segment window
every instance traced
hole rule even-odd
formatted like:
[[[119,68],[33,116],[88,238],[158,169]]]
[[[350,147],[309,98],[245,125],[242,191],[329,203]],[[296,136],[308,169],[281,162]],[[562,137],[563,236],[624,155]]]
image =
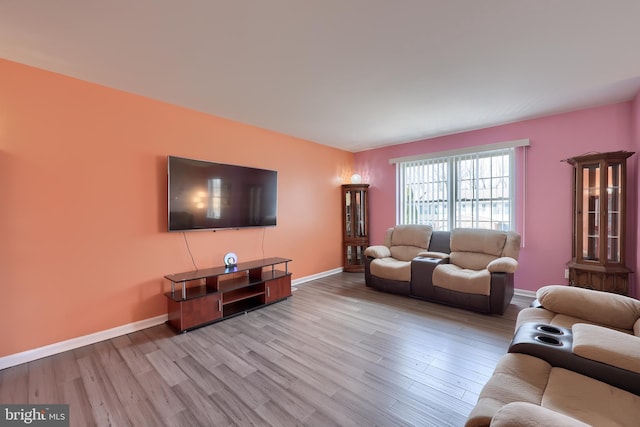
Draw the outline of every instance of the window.
[[[210,198],[207,211],[207,218],[217,219],[221,219],[222,195],[222,191],[221,187],[222,181],[220,178],[212,178],[208,180],[208,190]]]
[[[501,230],[515,230],[515,147],[529,144],[527,139],[503,144],[493,144],[490,149],[475,152],[463,151],[435,154],[437,155],[391,160],[396,163],[397,183],[397,224],[431,224],[435,230],[447,230],[460,227],[468,227]]]

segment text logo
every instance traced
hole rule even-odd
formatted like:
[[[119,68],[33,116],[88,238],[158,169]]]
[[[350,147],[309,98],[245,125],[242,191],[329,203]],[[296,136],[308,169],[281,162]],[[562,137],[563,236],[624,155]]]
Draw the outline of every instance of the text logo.
[[[14,404],[0,405],[0,427],[30,426],[45,427],[69,427],[69,404],[52,404],[48,405],[44,404],[31,405],[25,404]]]

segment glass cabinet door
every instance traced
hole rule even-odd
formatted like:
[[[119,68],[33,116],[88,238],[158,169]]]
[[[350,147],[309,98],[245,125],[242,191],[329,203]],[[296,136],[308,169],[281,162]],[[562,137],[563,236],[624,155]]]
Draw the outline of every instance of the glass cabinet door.
[[[608,262],[621,263],[621,238],[620,234],[622,229],[621,200],[622,182],[622,164],[618,162],[602,162],[591,164],[585,164],[581,166],[582,174],[582,222],[581,226],[582,242],[582,259],[590,261],[599,261],[604,258]],[[605,170],[605,174],[600,173]]]
[[[607,207],[607,228],[608,232],[607,239],[607,260],[611,262],[621,262],[621,238],[620,233],[622,228],[621,201],[621,193],[622,189],[621,176],[621,171],[622,167],[621,163],[613,163],[608,165],[607,170],[607,185],[606,189]]]
[[[599,233],[600,225],[600,166],[597,162],[596,164],[586,165],[582,166],[582,178],[583,182],[582,189],[583,193],[582,198],[582,255],[583,259],[596,261],[599,259],[600,241]]]
[[[367,237],[368,231],[367,233],[368,227],[365,207],[366,203],[367,191],[362,189],[357,190],[345,190],[345,236],[351,238],[360,238]]]

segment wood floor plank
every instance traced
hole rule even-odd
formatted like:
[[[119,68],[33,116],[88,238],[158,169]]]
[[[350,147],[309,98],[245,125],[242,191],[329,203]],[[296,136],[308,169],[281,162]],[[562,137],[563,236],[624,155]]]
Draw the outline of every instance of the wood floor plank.
[[[186,375],[170,357],[163,350],[159,349],[146,355],[150,363],[163,379],[170,387],[178,384],[188,379]]]
[[[56,381],[61,382],[66,382],[75,380],[80,378],[80,372],[76,361],[74,352],[70,351],[59,353],[50,357],[51,361],[51,365],[55,372]]]
[[[224,383],[223,383],[217,378],[204,366],[191,356],[187,356],[175,362],[178,367],[182,370],[189,380],[193,381],[203,392],[209,395],[225,389]]]
[[[246,377],[242,377],[225,365],[221,364],[211,369],[210,370],[214,376],[218,378],[222,383],[226,384],[228,390],[229,390],[238,396],[249,408],[255,408],[270,400],[269,395],[264,393],[263,389],[257,388],[253,384],[246,380]]]
[[[268,400],[256,408],[256,412],[272,426],[293,427],[298,427],[302,425],[299,420],[292,417],[282,408],[274,402],[270,400]]]
[[[309,402],[314,402],[317,410],[308,417],[306,421],[312,423],[325,422],[329,425],[338,425],[344,427],[350,426],[357,427],[367,425],[370,421],[358,413],[345,411],[341,403],[319,390],[302,381],[298,380],[293,382],[289,388],[289,391]]]
[[[202,426],[228,426],[233,425],[231,420],[209,396],[205,394],[191,381],[185,381],[173,387],[175,394],[190,411]]]
[[[170,419],[174,417],[187,409],[182,403],[172,388],[169,387],[163,380],[159,373],[153,370],[135,376],[138,382],[142,385],[149,400],[162,419]]]
[[[69,405],[70,427],[86,427],[98,425],[92,411],[92,406],[85,388],[81,376],[73,380],[66,381],[58,385],[60,399],[60,403],[64,403]]]
[[[29,400],[29,373],[30,365],[35,362],[31,362],[9,368],[0,370],[0,402],[7,404],[14,404],[27,403]]]
[[[78,362],[83,382],[88,398],[91,403],[93,417],[96,422],[105,425],[127,425],[130,423],[127,417],[123,406],[117,398],[117,393],[99,361],[91,357],[80,357]],[[46,403],[45,400],[40,403]]]
[[[0,371],[0,403],[70,403],[72,426],[223,426],[227,425],[286,426],[461,426],[475,404],[478,395],[511,340],[518,311],[530,304],[531,298],[515,296],[504,316],[486,315],[373,290],[364,286],[363,274],[339,273],[297,286],[292,298],[185,334],[177,334],[166,325],[161,325]]]
[[[36,403],[41,401],[53,403],[60,403],[56,385],[55,370],[53,366],[53,358],[47,357],[33,362],[29,364],[29,377],[28,381],[29,387],[29,403]]]
[[[263,357],[259,354],[252,351],[245,356],[247,361],[253,365],[258,370],[270,378],[270,380],[285,388],[287,388],[295,381],[299,378],[289,369],[289,366],[283,366],[279,360],[275,361],[270,360]]]
[[[145,354],[139,346],[135,344],[130,335],[122,335],[124,336],[117,337],[112,340],[114,346],[117,350],[122,358],[126,363],[128,367],[134,375],[149,371],[154,369],[150,362],[145,356]]]
[[[303,423],[316,409],[315,405],[311,402],[303,399],[299,396],[290,392],[272,381],[265,375],[259,371],[255,371],[246,377],[247,382],[257,389],[260,390],[273,401],[284,409],[292,417]]]

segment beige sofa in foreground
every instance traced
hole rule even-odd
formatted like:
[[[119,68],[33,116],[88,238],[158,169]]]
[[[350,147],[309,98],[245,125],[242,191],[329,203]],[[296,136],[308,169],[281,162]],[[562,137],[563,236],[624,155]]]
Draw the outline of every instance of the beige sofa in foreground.
[[[640,301],[621,295],[561,285],[551,285],[540,288],[537,293],[538,303],[542,306],[523,309],[518,315],[515,336],[509,349],[510,353],[501,358],[492,376],[479,395],[478,401],[467,420],[466,427],[495,426],[639,426],[640,420]],[[529,340],[529,333],[548,338],[558,338],[555,344],[544,344],[552,341],[541,340],[542,344]]]
[[[480,393],[477,404],[470,414],[464,427],[507,426],[638,426],[640,419],[640,396],[566,369],[554,367],[543,360],[524,354],[510,353],[501,358],[491,378]]]

